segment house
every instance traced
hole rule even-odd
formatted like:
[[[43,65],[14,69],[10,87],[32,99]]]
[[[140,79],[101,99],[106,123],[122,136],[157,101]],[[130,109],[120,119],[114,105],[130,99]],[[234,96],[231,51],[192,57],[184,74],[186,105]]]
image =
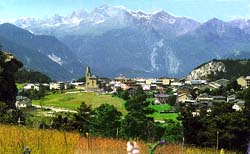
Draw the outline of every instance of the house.
[[[86,77],[85,89],[88,89],[95,90],[99,88],[98,83],[98,78],[94,75],[91,74],[91,71],[89,66],[87,66],[86,71],[85,77]]]
[[[129,96],[132,97],[136,95],[138,87],[129,87],[131,88],[127,89]]]
[[[226,101],[226,97],[224,96],[212,96],[213,100],[213,102],[225,102]]]
[[[142,78],[138,78],[140,79],[136,79],[136,84],[139,85],[144,85],[146,82],[146,80]]]
[[[151,90],[151,86],[146,84],[143,84],[142,87],[143,91],[150,91]]]
[[[162,85],[165,86],[169,86],[171,82],[171,79],[169,78],[160,78],[162,81]]]
[[[39,84],[27,83],[29,84],[24,85],[24,88],[23,86],[24,91],[31,90],[35,90],[39,91]]]
[[[16,103],[15,104],[18,109],[23,108],[29,107],[32,106],[32,103],[30,99],[26,97],[22,96],[17,96],[16,99]]]
[[[247,87],[249,87],[250,85],[250,76],[248,76],[245,78]]]
[[[206,84],[208,82],[205,80],[191,80],[190,83],[191,85],[196,86],[200,86]]]
[[[166,104],[168,100],[169,95],[167,94],[155,94],[154,96],[155,100],[154,104]]]
[[[86,83],[82,82],[72,82],[71,85],[72,85],[77,89],[84,89],[84,84]]]
[[[151,85],[154,79],[146,79],[145,83],[147,84],[145,85]]]
[[[176,87],[182,86],[183,84],[182,83],[177,81],[172,81],[174,82],[171,81],[170,85]]]
[[[52,90],[63,90],[67,89],[67,85],[63,82],[58,82],[56,83],[50,83],[49,87],[50,85],[49,89]]]
[[[183,94],[179,94],[177,98],[178,102],[184,103],[186,100],[189,100],[193,97],[191,95],[186,93],[181,93]]]
[[[232,102],[236,100],[236,95],[234,94],[229,96],[228,96],[226,101],[228,102]]]
[[[115,80],[114,78],[115,82],[124,83],[128,81],[128,78],[124,77],[126,76],[121,75],[120,76],[115,78]]]
[[[206,86],[206,88],[213,89],[217,89],[221,87],[221,85],[215,82],[211,82],[207,84],[209,85]]]
[[[213,97],[205,93],[201,94],[195,99],[198,101],[213,101]]]
[[[226,87],[228,85],[229,81],[230,80],[224,79],[219,79],[215,81],[214,82],[224,87]]]
[[[244,107],[245,101],[239,100],[240,101],[236,101],[238,102],[236,103],[232,106],[232,110],[233,109],[237,111],[242,111],[242,110]]]
[[[239,85],[244,88],[248,87],[247,86],[247,82],[245,77],[242,76],[240,77],[236,80],[238,84]]]

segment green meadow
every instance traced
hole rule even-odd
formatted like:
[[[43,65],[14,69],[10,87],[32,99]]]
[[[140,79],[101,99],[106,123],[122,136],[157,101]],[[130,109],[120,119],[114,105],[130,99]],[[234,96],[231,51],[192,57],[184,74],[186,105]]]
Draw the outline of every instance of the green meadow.
[[[68,109],[73,110],[77,110],[77,108],[79,108],[82,102],[84,102],[88,105],[91,105],[93,109],[105,103],[113,105],[121,112],[124,113],[126,113],[124,106],[125,101],[117,97],[113,97],[110,95],[100,95],[93,92],[80,92],[78,93],[61,93],[51,94],[44,97],[43,99],[39,100],[33,100],[32,103],[37,105],[54,107]]]
[[[173,109],[171,108],[173,107],[168,104],[165,104],[161,105],[150,105],[150,108],[154,108],[152,109],[156,110],[156,112],[149,116],[152,117],[157,120],[172,120],[177,121],[178,113],[161,113],[159,112],[167,111]]]
[[[16,83],[16,86],[18,90],[19,90],[23,89],[24,85],[25,84],[20,83]]]
[[[65,109],[76,110],[80,107],[81,103],[84,102],[88,105],[91,105],[93,109],[105,103],[113,105],[121,112],[124,114],[128,113],[127,112],[124,105],[125,103],[126,102],[122,99],[117,97],[112,97],[112,95],[110,95],[106,94],[102,95],[92,92],[79,92],[77,93],[61,93],[51,94],[44,97],[43,99],[39,100],[33,100],[32,103],[36,105],[46,106]],[[166,111],[172,109],[171,105],[165,104],[163,105],[150,105],[150,107],[156,110],[156,112],[150,116],[157,120],[163,120],[170,119],[174,120],[178,117],[178,113],[159,113],[162,111]]]

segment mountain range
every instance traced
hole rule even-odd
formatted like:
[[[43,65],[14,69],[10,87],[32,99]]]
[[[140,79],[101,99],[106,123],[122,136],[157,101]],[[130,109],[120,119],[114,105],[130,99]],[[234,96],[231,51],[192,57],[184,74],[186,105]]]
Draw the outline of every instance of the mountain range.
[[[250,54],[250,20],[244,19],[239,19],[226,22],[215,18],[203,23],[198,22],[192,19],[184,17],[177,17],[170,14],[163,10],[155,13],[145,13],[141,11],[131,11],[123,7],[113,7],[104,5],[95,9],[91,12],[87,12],[83,10],[76,11],[68,16],[64,16],[56,15],[50,18],[43,19],[27,18],[19,19],[12,23],[18,27],[8,24],[4,24],[0,26],[0,37],[6,39],[8,45],[1,40],[0,41],[6,49],[17,53],[27,66],[39,68],[43,72],[55,79],[68,75],[65,79],[72,79],[84,74],[84,69],[88,64],[98,76],[113,77],[122,74],[131,77],[155,77],[164,76],[181,77],[186,75],[194,68],[204,62],[216,58],[235,57],[236,53]],[[45,64],[52,63],[46,67],[37,64],[29,63],[24,53],[16,52],[21,48],[11,49],[11,43],[23,46],[22,52],[28,52],[24,49],[29,49],[31,53],[39,55],[40,59],[45,59]],[[24,33],[16,33],[15,28]],[[8,33],[12,33],[14,37],[10,37]],[[28,58],[34,60],[33,55]],[[245,58],[241,54],[239,58]],[[2,27],[12,27],[10,29]],[[33,39],[28,39],[31,35]]]

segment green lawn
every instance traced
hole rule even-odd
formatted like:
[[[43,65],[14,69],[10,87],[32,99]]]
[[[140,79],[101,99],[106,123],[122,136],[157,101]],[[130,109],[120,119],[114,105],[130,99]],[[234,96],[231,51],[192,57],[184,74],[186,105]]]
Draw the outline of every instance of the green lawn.
[[[25,84],[20,83],[16,83],[17,89],[19,90],[23,89],[24,85]]]
[[[177,121],[178,113],[167,113],[161,114],[157,112],[156,112],[151,115],[149,116],[152,117],[156,120],[170,120]]]
[[[172,106],[168,104],[165,104],[161,105],[150,105],[149,107],[154,109],[157,111],[151,115],[148,116],[155,118],[153,119],[157,120],[172,120],[177,121],[178,113],[159,113],[162,111],[167,111],[172,109]]]
[[[55,94],[51,94],[40,100],[33,100],[32,103],[38,105],[49,106],[63,108],[68,109],[75,110],[79,107],[82,102],[84,102],[88,105],[92,105],[92,108],[95,108],[105,103],[113,105],[120,111],[123,113],[126,113],[126,111],[123,104],[125,103],[124,100],[121,99],[117,97],[113,97],[110,95],[99,95],[93,92],[87,92],[89,93],[82,92],[80,93],[72,93],[68,94],[64,93]]]
[[[168,104],[165,104],[161,105],[150,105],[149,107],[154,109],[159,112],[162,111],[164,111],[172,109],[172,106]]]

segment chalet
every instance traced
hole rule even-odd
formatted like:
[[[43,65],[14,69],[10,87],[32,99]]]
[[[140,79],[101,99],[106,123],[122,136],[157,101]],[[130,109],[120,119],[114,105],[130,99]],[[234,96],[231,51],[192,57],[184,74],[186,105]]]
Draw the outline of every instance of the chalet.
[[[50,88],[48,89],[53,90],[63,90],[67,89],[67,87],[64,82],[59,82],[57,83],[50,83]]]
[[[154,104],[166,104],[168,100],[169,95],[167,94],[155,94],[154,96],[155,100]]]
[[[16,99],[16,103],[15,104],[18,109],[23,108],[29,107],[32,106],[32,103],[30,99],[26,97],[22,96],[17,96]]]
[[[226,101],[229,102],[234,102],[236,99],[236,95],[234,94],[229,96],[228,96]]]
[[[242,76],[240,77],[236,80],[238,84],[239,86],[240,84],[240,86],[245,88],[247,85],[245,78],[245,77]]]
[[[250,85],[250,76],[248,76],[245,78],[247,86],[248,88]]]
[[[165,78],[160,78],[160,79],[162,82],[162,86],[170,86],[171,82],[171,78],[167,78],[163,77]]]
[[[226,97],[224,96],[212,96],[213,100],[213,102],[225,102],[226,101]]]
[[[154,79],[146,79],[145,83],[147,84],[145,85],[151,85]]]
[[[31,90],[35,90],[39,91],[39,84],[27,83],[29,84],[25,84],[23,88],[25,90],[23,91]]]
[[[226,87],[229,82],[229,80],[225,79],[219,79],[215,81],[214,82],[224,87]]]
[[[85,83],[83,82],[73,82],[69,84],[73,85],[76,89],[84,89],[84,87]]]
[[[206,87],[202,87],[204,88],[209,88],[210,90],[213,89],[217,89],[221,87],[221,85],[215,82],[211,82],[207,84]]]
[[[213,101],[213,97],[205,93],[204,93],[200,95],[195,99],[198,101]]]
[[[233,109],[237,111],[242,111],[242,110],[244,107],[245,101],[239,100],[232,106],[232,110]]]
[[[177,98],[177,101],[181,103],[183,103],[187,100],[189,100],[193,97],[191,95],[186,93],[181,93],[183,94],[179,94]]]
[[[136,86],[132,87],[129,87],[131,88],[127,89],[129,96],[132,97],[136,95],[138,87],[134,87]]]
[[[146,84],[143,84],[142,87],[143,90],[146,91],[150,91],[151,90],[151,86]]]
[[[174,81],[169,84],[174,87],[178,87],[184,85],[182,83],[177,81]]]
[[[136,79],[136,84],[138,85],[142,85],[146,84],[146,79],[140,78],[141,79]]]
[[[120,83],[126,83],[129,79],[122,75],[120,75],[120,76],[115,78],[115,80],[114,78],[115,82]]]

